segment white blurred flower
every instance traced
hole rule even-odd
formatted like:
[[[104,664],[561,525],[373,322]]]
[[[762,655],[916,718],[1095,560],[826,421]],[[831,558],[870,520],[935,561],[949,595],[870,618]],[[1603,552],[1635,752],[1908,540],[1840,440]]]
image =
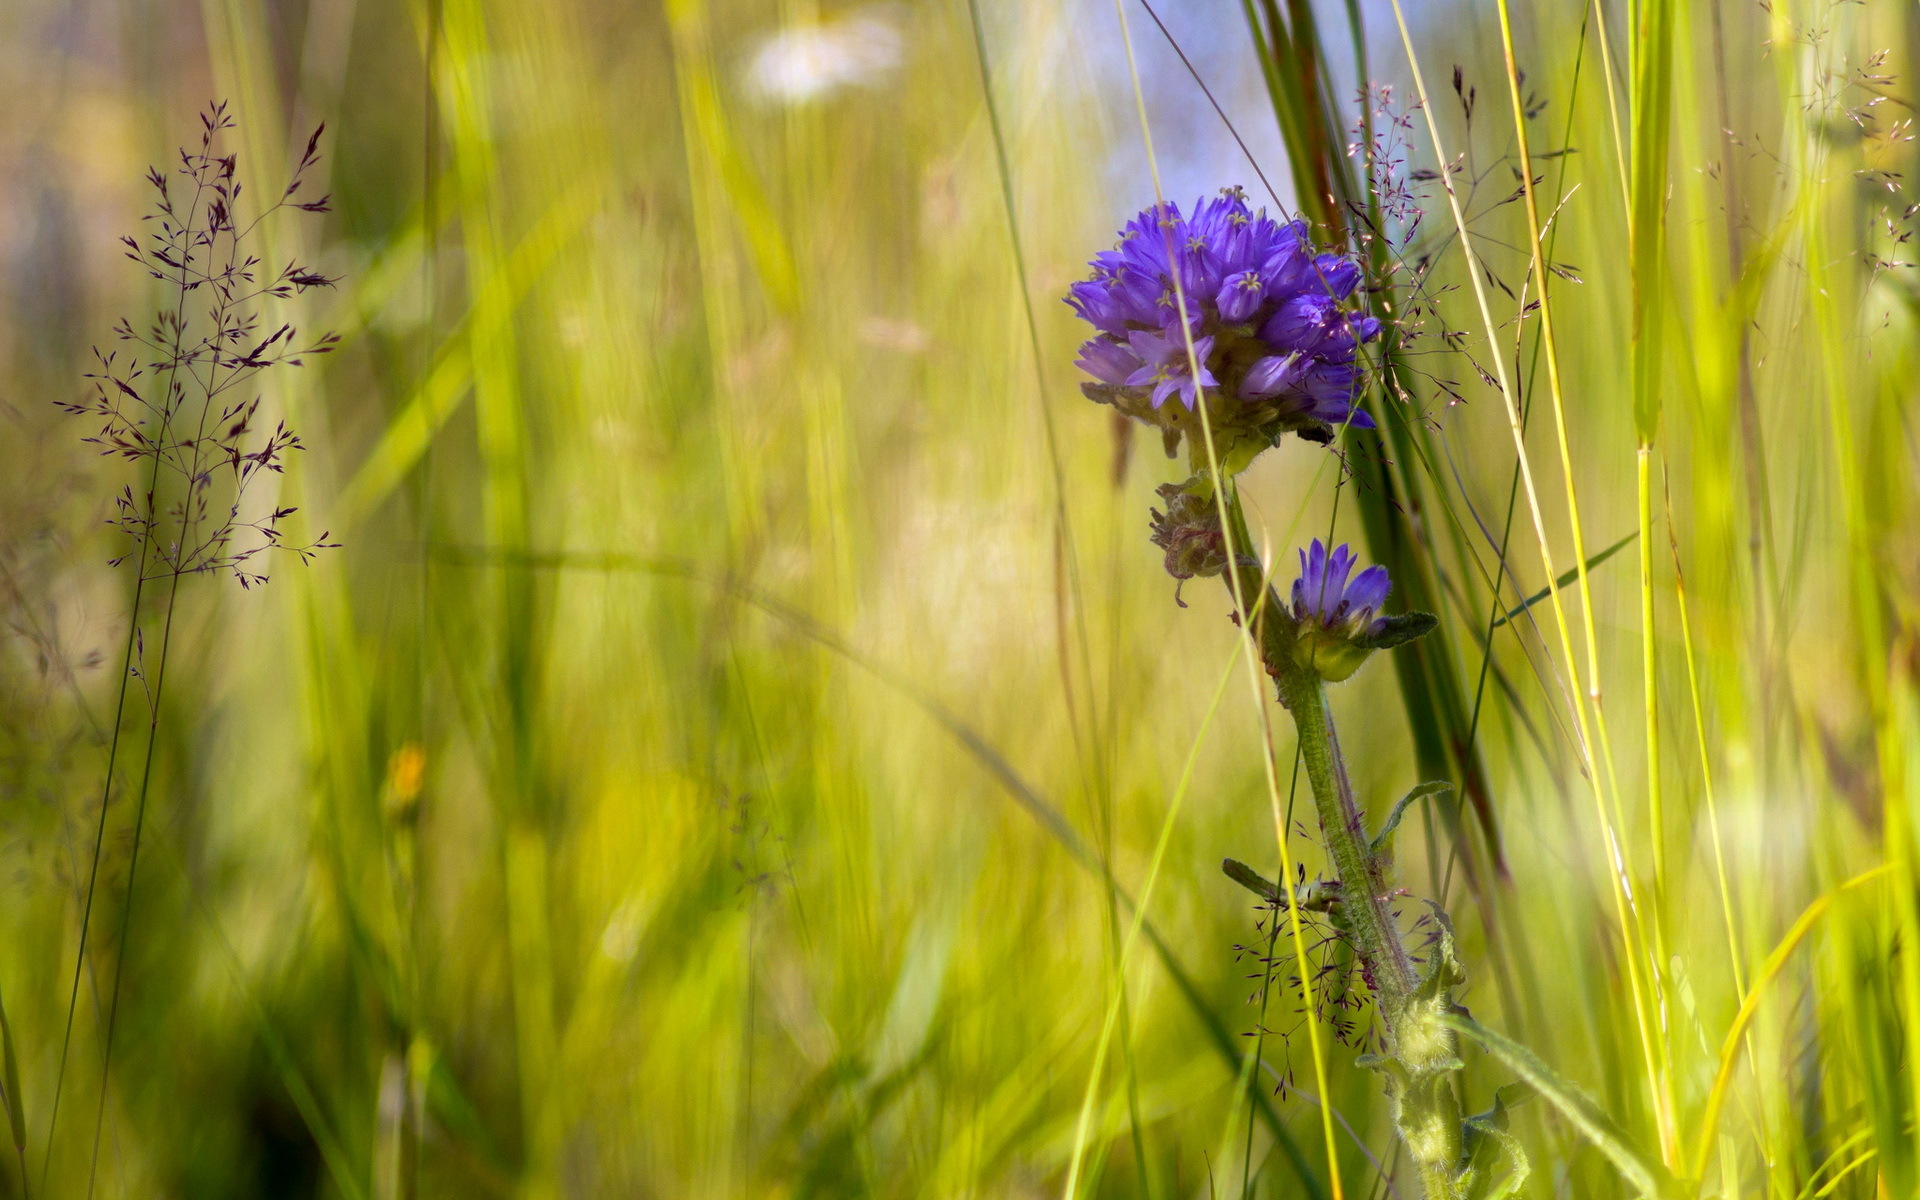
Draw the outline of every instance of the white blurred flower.
[[[822,22],[786,29],[765,38],[751,56],[747,72],[749,87],[762,97],[779,103],[794,104],[825,97],[849,86],[871,86],[881,82],[901,64],[904,37],[884,6],[873,6]]]
[[[880,348],[907,354],[922,354],[931,347],[933,340],[930,332],[918,323],[908,319],[894,319],[872,314],[861,319],[858,328],[858,336],[862,342]]]

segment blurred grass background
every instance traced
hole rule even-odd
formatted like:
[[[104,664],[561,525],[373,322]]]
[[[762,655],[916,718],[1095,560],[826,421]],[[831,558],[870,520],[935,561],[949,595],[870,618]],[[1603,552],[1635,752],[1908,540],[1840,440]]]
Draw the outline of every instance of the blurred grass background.
[[[1320,1098],[1283,966],[1263,1006],[1261,913],[1217,868],[1228,854],[1276,873],[1256,715],[1235,687],[1207,720],[1235,648],[1218,593],[1194,586],[1179,610],[1145,528],[1161,457],[1078,396],[1064,287],[1152,192],[1116,10],[1104,3],[980,5],[917,3],[147,0],[115,7],[14,0],[0,17],[0,581],[0,990],[18,1068],[6,1101],[25,1138],[0,1175],[9,1196],[1015,1196],[1059,1194],[1079,1146],[1082,1195],[1328,1195],[1316,1103],[1334,1105],[1346,1193],[1406,1196],[1376,1080],[1338,1046]],[[1429,265],[1407,399],[1387,399],[1403,518],[1434,587],[1510,874],[1443,804],[1404,837],[1400,882],[1447,904],[1464,936],[1474,1014],[1528,1043],[1682,1171],[1696,1141],[1713,1152],[1702,1195],[1915,1195],[1912,796],[1920,737],[1910,111],[1917,14],[1898,3],[1642,1],[1672,16],[1673,90],[1659,268],[1636,294],[1626,231],[1641,6],[1521,5],[1513,17],[1555,276],[1550,295],[1587,553],[1636,531],[1635,305],[1660,298],[1649,577],[1626,551],[1591,570],[1598,678],[1565,657],[1543,606],[1490,623],[1549,582],[1513,497],[1514,445],[1488,373],[1503,358],[1522,406],[1547,396],[1496,8],[1479,2],[1420,5],[1409,28],[1494,306],[1482,327],[1390,5],[1319,10],[1331,106],[1357,120],[1353,38],[1402,113],[1428,216],[1406,259]],[[152,304],[114,245],[139,220],[141,183],[213,97],[233,102],[244,177],[264,194],[321,119],[334,215],[270,234],[344,279],[298,317],[347,343],[271,396],[307,443],[282,495],[345,546],[249,595],[210,580],[187,588],[107,1088],[99,1059],[114,930],[95,926],[65,1075],[59,1054],[129,592],[102,521],[121,479],[57,410],[114,318]],[[1297,202],[1247,15],[1299,32],[1303,7],[1193,0],[1157,8],[1289,207]],[[1127,14],[1169,197],[1257,178],[1141,7]],[[1292,441],[1253,469],[1246,493],[1281,570],[1308,535],[1364,536],[1338,457]],[[1402,691],[1381,668],[1334,692],[1360,792],[1376,813],[1421,779]],[[1516,1112],[1538,1196],[1628,1195],[1600,1155],[1539,1103]],[[1604,829],[1582,776],[1571,697],[1592,685],[1612,728]],[[1558,570],[1575,560],[1547,410],[1527,430]],[[1120,947],[1163,826],[1171,832],[1149,905],[1165,953]],[[102,889],[123,889],[131,814],[114,788]],[[1722,1118],[1702,1134],[1727,1031],[1751,996]],[[1636,906],[1625,944],[1608,882],[1612,835]],[[1117,1041],[1088,1091],[1096,1041],[1119,994]],[[1469,1112],[1507,1077],[1473,1056]],[[1006,152],[1004,179],[981,83],[985,49]],[[1802,941],[1775,955],[1797,917],[1827,896]]]

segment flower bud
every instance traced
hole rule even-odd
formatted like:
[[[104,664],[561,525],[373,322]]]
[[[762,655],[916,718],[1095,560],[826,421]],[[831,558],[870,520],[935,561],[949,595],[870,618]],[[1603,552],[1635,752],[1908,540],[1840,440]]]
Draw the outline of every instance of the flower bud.
[[[1429,613],[1409,613],[1385,618],[1376,614],[1390,592],[1391,583],[1385,567],[1373,566],[1348,580],[1358,558],[1344,544],[1330,554],[1318,539],[1300,553],[1301,574],[1291,588],[1291,607],[1297,626],[1294,660],[1331,683],[1349,678],[1374,650],[1392,647],[1421,636],[1437,623]]]
[[[1197,576],[1206,577],[1221,574],[1227,563],[1226,545],[1216,505],[1210,494],[1197,495],[1188,490],[1188,485],[1169,483],[1160,486],[1156,492],[1167,502],[1167,511],[1152,510],[1151,541],[1165,551],[1165,568],[1171,576],[1182,581]]]

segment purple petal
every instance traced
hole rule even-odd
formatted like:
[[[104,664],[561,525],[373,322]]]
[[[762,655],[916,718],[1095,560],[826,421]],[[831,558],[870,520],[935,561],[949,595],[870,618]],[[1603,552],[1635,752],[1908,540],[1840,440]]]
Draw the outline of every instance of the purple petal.
[[[1277,350],[1315,353],[1326,343],[1328,322],[1338,312],[1334,303],[1328,296],[1309,293],[1287,299],[1261,329],[1258,335]]]
[[[1305,620],[1308,616],[1321,617],[1338,601],[1346,570],[1340,569],[1338,581],[1332,577],[1332,568],[1338,567],[1337,556],[1330,561],[1326,548],[1316,537],[1307,549],[1301,552],[1302,575],[1293,588],[1293,597],[1297,616]]]
[[[1072,284],[1065,301],[1080,317],[1104,332],[1119,334],[1124,331],[1124,318],[1113,285],[1105,280],[1090,280]]]
[[[1137,356],[1128,348],[1105,338],[1097,338],[1082,344],[1076,365],[1103,382],[1116,385],[1126,384],[1130,377],[1143,366]]]
[[[1390,580],[1386,567],[1377,565],[1362,572],[1346,587],[1345,598],[1353,611],[1376,610],[1384,603],[1390,590]]]
[[[1256,361],[1243,380],[1240,393],[1249,398],[1263,398],[1277,394],[1297,383],[1310,365],[1304,357],[1297,354],[1270,356]]]
[[[1269,282],[1270,292],[1292,292],[1301,290],[1314,281],[1304,246],[1304,232],[1299,223],[1282,228],[1259,268],[1262,274]]]
[[[1351,294],[1359,281],[1360,273],[1358,265],[1350,259],[1336,255],[1320,255],[1313,261],[1320,288],[1333,299],[1342,300]]]
[[[1191,244],[1174,247],[1181,266],[1181,284],[1189,305],[1197,304],[1199,298],[1214,295],[1221,283],[1221,266],[1219,258],[1212,247],[1202,239],[1192,237]]]
[[[1348,577],[1358,558],[1345,543],[1334,551],[1330,560],[1327,579],[1327,590],[1330,598],[1336,600],[1344,594]]]
[[[1291,591],[1292,604],[1296,618],[1304,620],[1309,611],[1307,599],[1310,588],[1310,580],[1313,574],[1308,551],[1302,548],[1298,552],[1300,567],[1300,574],[1293,584]],[[1317,540],[1313,543],[1315,550],[1320,549]]]
[[[1151,364],[1164,362],[1170,356],[1174,342],[1172,338],[1151,331],[1135,330],[1127,334],[1128,342],[1133,352],[1142,362]]]

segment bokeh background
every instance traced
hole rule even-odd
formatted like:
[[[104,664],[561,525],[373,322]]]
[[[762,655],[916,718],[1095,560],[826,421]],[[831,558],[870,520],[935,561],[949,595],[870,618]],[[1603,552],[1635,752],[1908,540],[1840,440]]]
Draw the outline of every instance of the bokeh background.
[[[1154,486],[1184,474],[1077,392],[1075,320],[1057,298],[1133,210],[1237,183],[1279,210],[1298,200],[1248,22],[1275,8],[1213,0],[1107,3],[502,0],[11,0],[0,11],[0,970],[21,1147],[0,1168],[0,1194],[62,1196],[1010,1196],[1090,1196],[1294,1196],[1405,1195],[1377,1078],[1329,1045],[1330,1094],[1318,1096],[1288,961],[1268,971],[1265,914],[1218,866],[1228,855],[1277,873],[1260,733],[1219,589],[1193,580],[1181,609],[1145,529]],[[1608,877],[1616,843],[1645,928],[1660,929],[1658,1035],[1689,1146],[1736,1010],[1756,998],[1704,1195],[1905,1196],[1914,1185],[1909,794],[1916,747],[1916,584],[1910,6],[1796,0],[1680,5],[1650,555],[1634,545],[1592,568],[1592,662],[1577,613],[1572,664],[1541,607],[1495,622],[1546,584],[1491,363],[1504,358],[1525,406],[1547,396],[1495,4],[1424,0],[1405,14],[1430,96],[1422,111],[1393,7],[1320,5],[1332,105],[1379,118],[1426,219],[1394,234],[1421,337],[1411,393],[1379,400],[1422,450],[1392,462],[1465,698],[1497,840],[1445,798],[1414,810],[1399,852],[1401,884],[1446,905],[1462,935],[1474,1013],[1526,1042],[1653,1144],[1660,1134]],[[116,241],[140,226],[147,166],[168,165],[210,100],[231,102],[242,179],[271,195],[317,123],[333,212],[269,226],[270,258],[307,257],[340,283],[286,305],[285,319],[345,336],[341,352],[276,379],[266,398],[307,446],[278,487],[301,529],[342,545],[250,592],[209,577],[183,586],[129,925],[119,926],[135,819],[125,764],[107,791],[99,903],[65,1034],[122,645],[137,614],[108,517],[125,472],[60,411],[115,321],[158,300]],[[1589,555],[1635,532],[1638,495],[1624,171],[1628,37],[1624,6],[1524,3],[1514,11],[1529,130],[1551,226],[1567,452]],[[1291,440],[1247,476],[1256,536],[1283,567],[1310,535],[1366,542],[1343,456]],[[1375,814],[1422,779],[1395,673],[1377,666],[1334,692],[1357,787]],[[1577,1132],[1537,1103],[1515,1113],[1540,1197],[1630,1194]],[[1574,562],[1561,449],[1543,406],[1527,435],[1557,566]],[[1494,308],[1483,324],[1436,173],[1426,111],[1446,138]],[[1570,714],[1590,687],[1611,724],[1607,795],[1597,813]],[[1805,942],[1764,969],[1796,917],[1827,895]],[[1129,938],[1129,901],[1147,888],[1155,942]],[[1473,1054],[1470,1111],[1507,1077]],[[1339,1114],[1338,1164],[1320,1151],[1320,1103]],[[1293,853],[1324,868],[1303,808]],[[124,735],[143,751],[148,713],[137,694]]]

